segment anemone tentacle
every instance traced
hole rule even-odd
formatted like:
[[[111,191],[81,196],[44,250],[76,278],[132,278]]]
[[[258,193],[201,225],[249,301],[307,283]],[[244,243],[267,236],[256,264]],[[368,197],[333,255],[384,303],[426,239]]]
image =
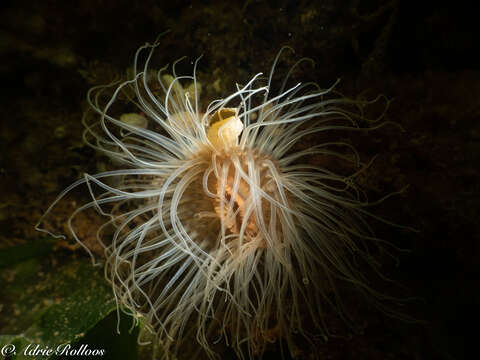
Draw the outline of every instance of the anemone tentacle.
[[[91,89],[86,96],[91,109],[83,117],[85,143],[126,168],[83,177],[66,189],[46,212],[77,186],[87,184],[92,201],[76,209],[67,225],[75,239],[83,245],[73,225],[73,219],[81,212],[92,208],[109,218],[96,234],[105,249],[105,276],[110,281],[117,304],[145,317],[147,326],[155,333],[164,350],[164,355],[174,354],[193,337],[210,357],[217,357],[214,343],[220,339],[233,348],[240,358],[262,355],[269,342],[282,337],[293,353],[298,336],[309,342],[312,330],[326,337],[331,333],[325,317],[333,312],[347,322],[351,321],[343,306],[337,287],[338,281],[347,282],[368,297],[381,298],[355,264],[354,257],[361,258],[376,271],[377,265],[370,254],[368,243],[380,243],[368,225],[368,201],[354,179],[365,168],[356,149],[345,141],[328,140],[298,151],[297,146],[308,137],[341,131],[359,130],[362,115],[350,109],[366,103],[335,96],[334,88],[337,82],[325,90],[314,83],[288,85],[297,65],[309,59],[301,59],[290,69],[276,93],[273,84],[275,69],[285,48],[279,52],[266,79],[259,74],[225,98],[212,101],[202,110],[196,60],[191,75],[177,76],[175,62],[172,67],[173,76],[166,74],[167,66],[151,77],[150,62],[158,42],[140,47],[135,55],[133,73],[129,80]],[[145,128],[121,121],[116,106],[125,97],[149,122]],[[334,168],[315,165],[308,161],[309,156],[344,162],[352,171],[348,174],[337,174]],[[193,91],[186,91],[183,86],[188,81],[193,81]],[[140,58],[144,51],[149,52],[142,66]],[[112,96],[105,95],[113,87]]]

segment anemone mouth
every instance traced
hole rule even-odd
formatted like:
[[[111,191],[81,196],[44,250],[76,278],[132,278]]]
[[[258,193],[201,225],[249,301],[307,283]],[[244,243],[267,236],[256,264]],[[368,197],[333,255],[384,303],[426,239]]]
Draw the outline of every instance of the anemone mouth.
[[[227,175],[224,186],[217,180],[217,194],[223,193],[224,194],[216,197],[214,207],[219,219],[223,219],[227,228],[234,234],[239,234],[243,222],[245,221],[245,232],[248,237],[247,240],[256,236],[258,232],[258,228],[253,214],[247,215],[247,208],[251,202],[249,186],[242,178],[235,187],[234,182],[234,175],[230,173]]]
[[[258,194],[259,190],[271,198],[278,197],[274,193],[272,174],[268,170],[267,162],[273,164],[269,157],[252,149],[233,149],[233,156],[224,154],[215,159],[215,167],[222,170],[222,176],[213,178],[209,181],[216,190],[216,196],[213,200],[214,208],[218,218],[235,237],[242,237],[244,242],[253,242],[260,248],[266,248],[266,240],[262,230],[266,230],[264,226],[275,227],[277,231],[277,243],[282,243],[281,229],[272,220],[271,214],[273,210],[268,200]],[[248,167],[256,169],[255,174],[248,174]],[[241,174],[251,175],[248,177],[242,176]]]

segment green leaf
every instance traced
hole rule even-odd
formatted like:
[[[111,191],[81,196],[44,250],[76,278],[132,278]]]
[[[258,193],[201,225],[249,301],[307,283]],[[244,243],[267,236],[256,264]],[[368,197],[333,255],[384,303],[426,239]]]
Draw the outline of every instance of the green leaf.
[[[104,349],[105,353],[102,359],[114,358],[136,359],[136,336],[138,329],[129,332],[131,322],[125,314],[120,324],[121,336],[116,335],[117,324],[116,307],[111,288],[106,282],[101,268],[93,266],[87,259],[79,260],[73,259],[70,254],[63,251],[51,252],[51,241],[44,244],[35,241],[30,246],[24,245],[0,250],[0,264],[4,266],[0,274],[0,335],[0,350],[14,346],[16,351],[9,354],[11,360],[32,359],[47,359],[54,358],[49,349],[55,350],[59,345],[68,344],[73,348],[78,348],[83,344],[87,344],[89,349]],[[105,344],[111,344],[107,350]],[[68,355],[68,359],[75,358]]]

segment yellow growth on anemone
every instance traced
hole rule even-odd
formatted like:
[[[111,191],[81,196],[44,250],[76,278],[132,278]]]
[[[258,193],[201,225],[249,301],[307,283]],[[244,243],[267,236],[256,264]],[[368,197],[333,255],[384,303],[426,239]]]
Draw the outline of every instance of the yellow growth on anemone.
[[[332,313],[348,322],[348,317],[337,289],[339,282],[347,283],[368,297],[378,300],[382,297],[371,288],[356,264],[360,259],[376,269],[367,245],[376,241],[365,219],[368,205],[355,181],[356,175],[364,168],[355,149],[347,143],[334,138],[341,131],[359,130],[359,102],[334,95],[333,88],[323,89],[313,83],[288,85],[293,70],[303,59],[292,68],[277,91],[273,90],[272,79],[282,51],[276,57],[269,75],[265,78],[258,74],[227,97],[213,101],[205,108],[201,109],[200,88],[196,77],[197,59],[191,76],[178,76],[173,64],[173,76],[165,74],[167,66],[153,75],[148,66],[156,44],[142,46],[135,55],[133,75],[126,82],[92,88],[87,95],[90,109],[84,117],[86,143],[111,158],[119,169],[86,176],[63,191],[47,212],[67,193],[80,184],[87,184],[93,200],[74,211],[68,225],[73,237],[82,244],[71,221],[79,212],[94,209],[109,218],[96,234],[105,249],[105,273],[112,286],[119,307],[141,316],[164,350],[165,357],[182,353],[194,343],[211,358],[217,357],[216,343],[231,347],[240,358],[261,356],[269,343],[278,339],[296,353],[297,341],[310,342],[312,334],[328,337],[330,331],[325,316]],[[114,110],[122,97],[138,109],[127,116]],[[348,174],[338,174],[330,167],[339,163],[353,170]],[[308,147],[300,144],[306,137],[310,138]],[[143,66],[138,63],[147,50]],[[193,82],[186,91],[183,84]]]

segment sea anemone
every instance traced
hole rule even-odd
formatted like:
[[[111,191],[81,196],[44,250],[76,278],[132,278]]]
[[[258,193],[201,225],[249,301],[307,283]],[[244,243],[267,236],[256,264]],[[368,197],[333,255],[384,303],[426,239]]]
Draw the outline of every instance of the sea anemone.
[[[240,358],[261,356],[269,343],[279,338],[294,354],[299,337],[311,342],[311,334],[327,337],[330,333],[326,314],[334,314],[348,323],[350,319],[338,290],[338,283],[347,284],[378,304],[383,296],[372,289],[358,264],[363,262],[371,269],[378,269],[370,248],[381,241],[374,236],[366,219],[371,215],[366,208],[371,205],[356,182],[357,176],[366,168],[353,146],[337,137],[340,132],[359,131],[361,121],[370,129],[377,126],[364,122],[361,109],[367,103],[342,97],[331,87],[323,89],[314,83],[289,84],[295,69],[305,58],[295,63],[275,92],[273,82],[275,69],[285,48],[279,52],[267,77],[258,74],[227,97],[212,101],[205,108],[200,98],[201,87],[196,77],[197,59],[191,76],[177,76],[176,64],[157,71],[148,68],[157,42],[142,47],[136,52],[133,69],[128,80],[94,88],[88,92],[89,111],[84,116],[84,139],[87,144],[106,155],[121,169],[86,176],[63,191],[47,212],[75,187],[86,183],[93,200],[77,208],[70,217],[68,226],[74,238],[92,254],[76,233],[73,219],[81,212],[94,208],[109,219],[98,230],[97,236],[105,250],[105,272],[120,308],[141,316],[148,328],[154,331],[166,357],[190,347],[192,338],[210,357],[216,357],[215,344],[221,343],[232,348]],[[133,113],[121,112],[126,106],[137,107]]]

